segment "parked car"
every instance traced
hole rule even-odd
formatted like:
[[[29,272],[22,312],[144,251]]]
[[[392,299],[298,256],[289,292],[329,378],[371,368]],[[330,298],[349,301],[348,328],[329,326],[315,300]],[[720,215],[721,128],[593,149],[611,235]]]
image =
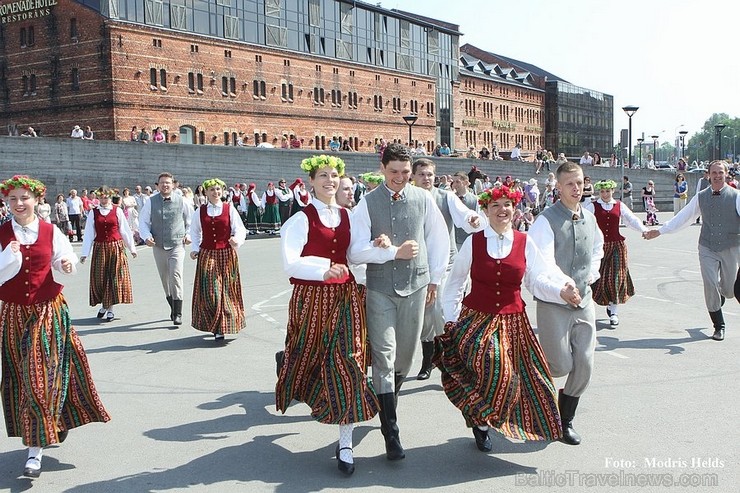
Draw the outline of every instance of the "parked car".
[[[705,168],[695,168],[685,172],[688,173],[700,173],[702,174],[707,171]]]
[[[664,162],[659,162],[655,164],[655,169],[666,171],[670,171],[675,172],[676,168],[672,165],[668,163]]]

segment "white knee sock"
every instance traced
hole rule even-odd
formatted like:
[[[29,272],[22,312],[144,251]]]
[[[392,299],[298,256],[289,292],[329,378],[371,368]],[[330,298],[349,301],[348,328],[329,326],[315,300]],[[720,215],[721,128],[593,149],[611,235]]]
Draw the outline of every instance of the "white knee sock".
[[[340,425],[339,428],[340,435],[339,440],[339,445],[340,449],[346,449],[344,450],[340,450],[340,454],[339,458],[343,461],[349,463],[353,463],[352,442],[353,424],[348,424],[346,425]]]
[[[615,303],[609,303],[608,308],[612,314],[613,315],[617,315],[617,309],[618,305]]]
[[[477,428],[484,432],[489,430],[489,426],[485,425],[486,426],[477,426]]]
[[[29,459],[33,458],[37,458],[40,461],[42,457],[43,453],[43,448],[41,447],[29,447],[28,450],[28,457]]]

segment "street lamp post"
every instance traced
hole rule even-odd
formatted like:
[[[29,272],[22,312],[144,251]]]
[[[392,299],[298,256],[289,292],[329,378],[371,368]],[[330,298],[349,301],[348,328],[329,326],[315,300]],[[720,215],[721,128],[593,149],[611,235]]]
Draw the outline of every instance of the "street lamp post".
[[[409,147],[413,147],[412,140],[412,127],[416,122],[418,120],[418,116],[414,114],[410,114],[402,117],[405,123],[408,125],[409,129]]]
[[[722,123],[719,123],[714,126],[715,128],[715,138],[716,144],[718,148],[718,155],[713,159],[722,159],[722,147],[721,134],[724,129],[726,125]]]
[[[681,157],[685,159],[685,137],[688,133],[688,131],[684,130],[683,130],[679,132],[680,136],[681,146]]]
[[[638,158],[637,163],[641,168],[642,166],[642,143],[644,142],[644,138],[640,138],[636,139],[638,143]]]
[[[629,119],[628,134],[628,167],[632,167],[632,146],[631,142],[632,134],[632,117],[640,107],[630,105],[622,108],[627,115]],[[624,177],[624,167],[622,164],[622,174]]]
[[[731,162],[734,163],[736,158],[736,146],[735,148],[736,135],[734,134],[733,133],[732,137],[728,136],[724,136],[723,138],[732,139],[732,145],[733,151],[732,158]]]
[[[651,137],[653,140],[653,151],[654,149],[653,156],[654,163],[657,167],[658,156],[657,155],[657,143],[659,136],[660,135],[652,135]]]

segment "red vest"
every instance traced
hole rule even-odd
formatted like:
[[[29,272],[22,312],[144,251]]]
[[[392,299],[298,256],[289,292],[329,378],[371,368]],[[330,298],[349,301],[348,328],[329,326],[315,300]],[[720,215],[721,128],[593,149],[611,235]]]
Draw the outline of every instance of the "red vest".
[[[463,305],[480,312],[494,314],[505,314],[518,313],[524,310],[525,304],[521,297],[521,284],[526,268],[526,234],[514,230],[514,238],[511,252],[507,257],[500,259],[494,259],[487,254],[487,241],[483,231],[473,234],[472,240],[471,291],[462,301]]]
[[[200,248],[210,250],[223,249],[229,247],[229,239],[231,236],[230,211],[228,203],[223,203],[222,212],[219,216],[212,217],[207,214],[207,209],[208,205],[201,206],[199,210],[202,233],[202,239],[200,244]]]
[[[27,245],[21,245],[22,265],[18,274],[0,287],[0,300],[25,305],[29,305],[48,301],[53,299],[62,292],[62,286],[54,281],[51,267],[53,243],[54,225],[39,220],[39,232],[37,241],[33,244]],[[11,220],[0,227],[0,243],[3,249],[7,247],[10,242],[16,240],[13,230]]]
[[[112,242],[122,240],[120,233],[117,212],[117,206],[113,206],[111,211],[105,216],[100,213],[99,209],[93,209],[95,232],[95,242]]]
[[[235,191],[232,197],[232,202],[234,205],[237,209],[240,204],[241,195],[240,191]]]
[[[273,205],[277,203],[278,201],[277,195],[274,193],[271,195],[267,193],[265,195],[265,199],[266,205]]]
[[[347,258],[346,254],[350,244],[350,231],[349,218],[346,209],[340,209],[341,221],[338,227],[334,228],[326,227],[321,221],[316,207],[310,204],[301,211],[308,217],[308,238],[300,256],[316,256],[330,259],[332,264],[338,263],[347,265]],[[290,279],[292,284],[301,284],[316,285],[340,283],[344,283],[354,280],[352,273],[345,279],[333,279],[329,281],[311,281],[293,278]]]
[[[308,201],[308,192],[300,192],[298,194],[300,206],[304,207],[307,205]]]
[[[611,242],[624,241],[625,239],[619,232],[619,226],[621,210],[620,209],[621,202],[617,201],[610,211],[605,210],[599,202],[594,202],[594,213],[597,223],[603,234],[605,242]]]
[[[253,199],[253,192],[248,192],[247,197],[249,205],[257,206],[261,205],[260,203],[256,203]]]

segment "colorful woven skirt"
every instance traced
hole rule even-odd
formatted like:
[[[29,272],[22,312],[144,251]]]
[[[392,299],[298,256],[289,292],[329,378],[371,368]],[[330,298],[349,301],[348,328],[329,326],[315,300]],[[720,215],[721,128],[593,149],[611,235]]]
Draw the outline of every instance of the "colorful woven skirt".
[[[91,307],[101,303],[104,307],[109,308],[117,304],[128,304],[133,303],[131,280],[128,261],[122,239],[114,242],[94,242],[90,267],[90,293],[89,300]]]
[[[248,205],[246,220],[246,225],[247,229],[252,230],[257,230],[260,222],[260,214],[258,206],[251,204]]]
[[[276,385],[276,408],[284,413],[292,399],[308,404],[311,408],[311,415],[317,421],[327,424],[347,424],[365,421],[374,417],[378,410],[377,398],[366,373],[368,355],[364,300],[355,281],[343,284],[295,285],[290,302],[284,363]]]
[[[0,311],[0,328],[2,343],[2,397],[7,433],[9,437],[21,437],[25,445],[31,447],[43,447],[59,442],[58,433],[93,422],[108,422],[110,418],[99,398],[93,382],[84,349],[71,323],[68,307],[62,294],[50,301],[29,305],[4,302]]]
[[[264,211],[262,215],[260,225],[260,229],[265,230],[271,230],[275,231],[280,229],[281,225],[281,222],[278,204],[266,204]]]
[[[624,241],[604,242],[604,256],[601,261],[600,270],[600,277],[598,281],[592,285],[593,297],[594,302],[601,306],[605,306],[612,302],[623,304],[634,294],[634,286],[628,268],[628,259],[626,245]]]
[[[543,352],[535,336],[525,312],[495,315],[476,311],[463,306],[459,319],[456,323],[447,324],[444,334],[436,337],[434,362],[441,371],[444,390],[451,403],[461,410],[468,427],[489,425],[508,438],[527,440],[558,440],[562,433],[555,387]]]
[[[245,327],[245,319],[240,276],[238,259],[236,251],[230,247],[220,249],[203,249],[199,251],[193,290],[192,305],[192,326],[198,330],[215,334],[235,334]]]

